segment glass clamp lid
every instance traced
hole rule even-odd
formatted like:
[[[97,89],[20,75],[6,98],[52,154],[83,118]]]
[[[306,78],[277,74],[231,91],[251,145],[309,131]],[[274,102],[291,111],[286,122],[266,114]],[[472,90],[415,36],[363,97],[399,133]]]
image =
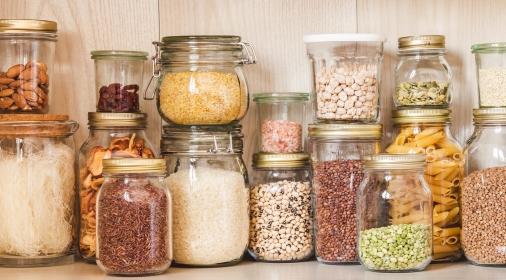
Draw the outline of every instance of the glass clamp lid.
[[[309,101],[309,93],[295,92],[269,92],[267,93],[257,93],[253,94],[253,101],[260,103],[273,103],[294,102],[304,102]]]
[[[91,52],[91,59],[98,60],[147,60],[148,53],[147,52],[137,51],[115,50],[96,50]]]

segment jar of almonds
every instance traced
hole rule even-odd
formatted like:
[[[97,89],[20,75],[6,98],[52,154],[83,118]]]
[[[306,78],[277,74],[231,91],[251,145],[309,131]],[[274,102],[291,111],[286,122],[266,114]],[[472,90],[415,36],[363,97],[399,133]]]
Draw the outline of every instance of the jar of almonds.
[[[55,47],[57,39],[57,23],[52,21],[24,19],[0,19],[0,114],[25,113],[31,114],[38,113],[48,113],[50,105],[50,101],[52,93],[53,64],[55,53]]]

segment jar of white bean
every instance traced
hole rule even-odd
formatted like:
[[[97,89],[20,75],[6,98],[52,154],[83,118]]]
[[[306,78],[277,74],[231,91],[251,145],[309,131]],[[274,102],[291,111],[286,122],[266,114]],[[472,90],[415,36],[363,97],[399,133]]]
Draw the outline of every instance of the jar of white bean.
[[[319,34],[304,36],[303,40],[306,45],[308,58],[311,64],[312,97],[314,109],[314,123],[356,122],[375,123],[379,122],[379,96],[381,76],[381,68],[383,56],[383,45],[386,40],[386,36],[375,34]]]
[[[258,153],[253,155],[253,172],[251,178],[250,209],[250,227],[248,251],[255,260],[270,262],[293,262],[306,260],[312,256],[314,252],[313,238],[310,166],[309,155],[302,153],[283,154],[275,153]]]

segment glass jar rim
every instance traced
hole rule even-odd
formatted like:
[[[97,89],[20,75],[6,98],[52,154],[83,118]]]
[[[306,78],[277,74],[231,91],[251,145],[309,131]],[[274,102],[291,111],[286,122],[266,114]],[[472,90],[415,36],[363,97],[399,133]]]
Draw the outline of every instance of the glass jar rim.
[[[253,101],[260,103],[272,103],[293,102],[304,102],[309,101],[309,93],[297,92],[266,92],[264,93],[257,93],[253,94]]]
[[[98,60],[147,60],[148,53],[146,52],[139,51],[117,50],[94,50],[96,51],[91,51],[91,59]]]
[[[476,54],[493,53],[505,53],[506,51],[506,42],[498,42],[496,43],[489,43],[475,44],[471,46],[472,52],[472,53]]]
[[[303,36],[303,42],[306,43],[332,42],[364,42],[368,41],[375,42],[386,42],[388,38],[384,35],[380,34],[367,34],[369,33],[347,34],[343,33],[341,34],[317,34],[307,35]]]

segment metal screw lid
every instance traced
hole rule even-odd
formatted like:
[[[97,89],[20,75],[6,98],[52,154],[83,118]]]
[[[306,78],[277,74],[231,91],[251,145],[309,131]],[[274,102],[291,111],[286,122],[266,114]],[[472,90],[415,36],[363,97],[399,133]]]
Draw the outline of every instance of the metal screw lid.
[[[88,112],[88,125],[91,127],[135,127],[139,126],[140,127],[147,126],[147,113],[120,113],[98,112]]]
[[[42,20],[26,19],[0,19],[0,32],[17,33],[31,33],[35,32],[40,33],[57,33],[57,23],[53,21]]]
[[[402,123],[425,122],[432,122],[443,123],[451,121],[451,109],[409,109],[407,110],[392,110],[392,119],[393,123]]]
[[[473,122],[478,123],[506,123],[506,108],[477,108],[473,109]]]
[[[280,168],[301,167],[310,165],[310,158],[309,154],[303,153],[254,153],[252,161],[252,166],[255,168]]]
[[[395,169],[397,170],[402,169],[425,168],[426,164],[426,155],[418,154],[378,154],[374,155],[365,155],[361,157],[364,163],[364,169]]]
[[[445,36],[441,35],[421,35],[419,36],[410,36],[402,37],[398,38],[398,46],[399,50],[418,49],[445,49]]]
[[[166,172],[166,159],[155,159],[133,158],[116,158],[114,159],[103,159],[103,172],[106,173],[118,174],[119,173],[153,173]]]
[[[309,124],[308,127],[308,136],[316,138],[320,137],[325,138],[323,137],[344,138],[361,138],[378,139],[382,137],[382,124]]]

